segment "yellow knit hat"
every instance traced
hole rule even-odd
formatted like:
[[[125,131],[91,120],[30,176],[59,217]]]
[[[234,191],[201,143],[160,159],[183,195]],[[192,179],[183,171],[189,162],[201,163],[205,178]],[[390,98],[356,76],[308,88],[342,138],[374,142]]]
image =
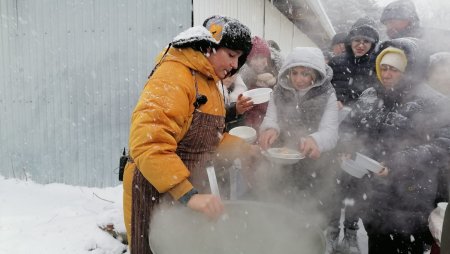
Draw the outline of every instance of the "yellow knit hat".
[[[377,56],[376,61],[376,71],[378,79],[381,81],[381,64],[386,64],[392,66],[401,71],[404,72],[406,68],[407,64],[407,58],[403,50],[397,48],[391,47],[389,47],[385,49]]]

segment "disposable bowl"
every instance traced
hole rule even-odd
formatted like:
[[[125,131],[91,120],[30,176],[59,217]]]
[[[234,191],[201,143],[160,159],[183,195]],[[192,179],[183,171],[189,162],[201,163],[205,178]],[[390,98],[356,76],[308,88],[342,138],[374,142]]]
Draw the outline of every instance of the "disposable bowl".
[[[360,167],[356,164],[355,164],[353,160],[344,160],[341,165],[341,168],[347,173],[357,178],[361,178],[366,174],[369,172],[365,169],[361,167]]]
[[[272,91],[272,89],[270,88],[256,88],[258,89],[254,89],[243,92],[243,96],[251,98],[254,104],[259,104],[264,103],[269,101]]]
[[[256,141],[257,135],[257,133],[255,129],[251,127],[245,126],[240,126],[234,128],[229,131],[229,134],[239,137],[244,140],[248,143],[252,143]]]
[[[359,166],[375,173],[379,173],[383,170],[384,166],[377,161],[374,160],[369,157],[364,155],[360,153],[356,153],[355,163]]]

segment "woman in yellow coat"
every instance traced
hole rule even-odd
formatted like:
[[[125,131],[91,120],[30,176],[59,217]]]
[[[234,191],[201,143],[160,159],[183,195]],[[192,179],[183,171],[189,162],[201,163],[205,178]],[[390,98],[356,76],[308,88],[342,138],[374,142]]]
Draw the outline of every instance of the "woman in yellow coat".
[[[144,89],[132,115],[129,143],[130,154],[124,175],[124,216],[131,253],[151,253],[148,241],[149,225],[153,208],[160,203],[179,203],[213,218],[219,216],[224,209],[220,198],[210,194],[203,184],[207,182],[206,167],[217,155],[232,156],[252,149],[239,138],[223,133],[225,112],[224,100],[216,83],[224,78],[233,74],[243,65],[252,46],[250,32],[248,28],[236,20],[220,16],[213,16],[204,21],[203,26],[193,27],[178,35],[170,45],[151,75]]]

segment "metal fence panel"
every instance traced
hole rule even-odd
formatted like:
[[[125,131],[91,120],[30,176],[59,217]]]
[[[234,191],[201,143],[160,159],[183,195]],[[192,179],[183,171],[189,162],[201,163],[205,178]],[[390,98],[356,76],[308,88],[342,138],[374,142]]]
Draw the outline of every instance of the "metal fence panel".
[[[128,142],[129,123],[132,110],[154,64],[154,58],[175,35],[192,25],[192,2],[188,0],[44,0],[37,1],[0,0],[0,153],[4,162],[0,167],[0,174],[7,177],[28,178],[41,183],[57,182],[71,184],[103,187],[116,185],[118,160],[122,149]]]

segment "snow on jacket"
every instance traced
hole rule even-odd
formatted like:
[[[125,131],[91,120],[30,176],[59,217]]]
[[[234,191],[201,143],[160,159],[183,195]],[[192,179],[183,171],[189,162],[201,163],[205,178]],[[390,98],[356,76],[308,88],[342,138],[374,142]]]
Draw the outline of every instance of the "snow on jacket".
[[[338,137],[338,112],[335,92],[329,81],[333,75],[331,68],[325,64],[322,53],[319,49],[306,47],[302,48],[295,48],[286,59],[278,77],[279,83],[275,86],[273,95],[269,103],[268,109],[260,130],[263,131],[272,128],[276,130],[283,135],[292,135],[296,137],[289,140],[298,144],[300,137],[309,135],[316,141],[321,152],[329,151],[335,147]],[[303,91],[299,91],[292,87],[288,80],[289,69],[298,66],[302,66],[312,68],[320,74],[314,85],[307,90]]]
[[[369,223],[371,227],[383,232],[399,231],[409,233],[427,230],[427,218],[434,207],[440,178],[440,172],[446,164],[450,150],[450,118],[447,112],[450,105],[446,97],[424,84],[418,79],[406,77],[395,86],[394,90],[386,90],[379,84],[363,92],[350,115],[340,126],[342,145],[349,151],[362,153],[378,161],[383,162],[390,170],[387,177],[373,176],[367,179],[367,188],[364,192],[367,196],[368,207],[361,215],[365,223]],[[409,68],[404,72],[407,76],[416,71],[416,61],[421,61],[417,54],[415,44],[396,39],[381,47],[392,46],[403,49],[407,55]]]
[[[196,99],[195,79],[198,85],[198,93],[207,96],[208,100],[206,104],[202,105],[199,109],[204,113],[221,116],[225,116],[224,100],[216,84],[219,80],[205,55],[190,48],[182,49],[171,48],[163,59],[161,64],[148,81],[133,113],[131,123],[129,147],[130,147],[130,154],[134,161],[135,165],[128,163],[127,169],[137,166],[147,180],[161,193],[169,192],[174,199],[178,199],[193,187],[188,178],[190,174],[188,169],[176,153],[177,144],[188,130],[191,122],[194,109],[193,103]],[[218,152],[229,152],[237,147],[249,147],[246,143],[240,139],[225,133],[221,142]]]

